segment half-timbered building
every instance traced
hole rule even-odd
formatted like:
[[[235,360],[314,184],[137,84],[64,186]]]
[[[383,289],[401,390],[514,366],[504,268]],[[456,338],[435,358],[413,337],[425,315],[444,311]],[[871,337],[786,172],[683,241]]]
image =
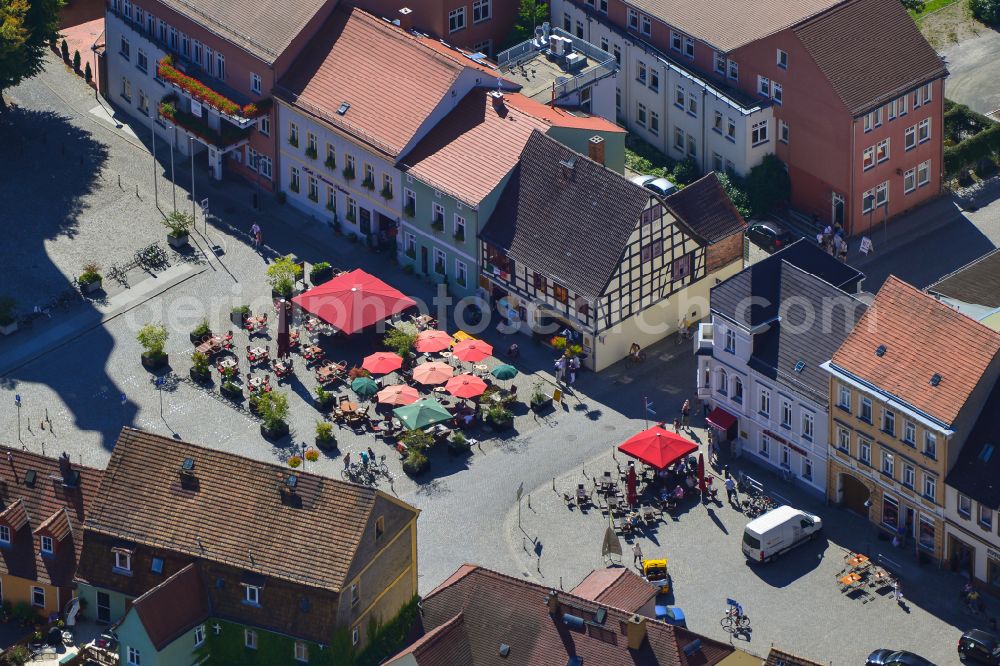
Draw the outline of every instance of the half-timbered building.
[[[713,173],[664,199],[536,131],[531,135],[487,225],[481,233],[481,284],[500,313],[523,332],[548,337],[559,331],[569,331],[574,342],[584,347],[586,367],[599,371],[626,356],[633,342],[644,348],[675,331],[683,320],[695,321],[708,311],[708,288],[741,269],[742,233],[746,225]]]

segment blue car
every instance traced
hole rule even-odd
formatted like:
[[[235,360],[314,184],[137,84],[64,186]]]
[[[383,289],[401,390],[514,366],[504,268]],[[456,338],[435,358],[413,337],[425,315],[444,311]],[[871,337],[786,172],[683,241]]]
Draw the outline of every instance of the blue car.
[[[686,619],[682,610],[678,606],[662,605],[655,605],[655,611],[656,619],[660,620],[672,625],[686,628]]]

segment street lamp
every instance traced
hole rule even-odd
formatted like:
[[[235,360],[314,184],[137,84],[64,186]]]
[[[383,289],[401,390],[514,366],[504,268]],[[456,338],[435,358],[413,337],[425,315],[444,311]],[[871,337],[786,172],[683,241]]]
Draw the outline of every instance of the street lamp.
[[[158,180],[156,170],[156,146],[155,121],[155,113],[149,112],[150,120],[152,147],[152,162],[153,172],[152,172],[154,188],[154,198],[155,204],[158,208]]]
[[[196,218],[195,209],[195,184],[194,161],[194,137],[189,135],[189,149],[191,160],[191,187],[192,217],[192,224],[193,226]]]

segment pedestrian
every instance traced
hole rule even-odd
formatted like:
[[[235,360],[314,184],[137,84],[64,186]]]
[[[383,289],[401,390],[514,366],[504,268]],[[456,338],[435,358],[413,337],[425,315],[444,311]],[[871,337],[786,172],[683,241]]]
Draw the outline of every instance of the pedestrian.
[[[673,426],[674,430],[675,433],[679,433],[681,420],[679,417],[676,417],[673,422]]]
[[[690,430],[690,415],[691,409],[690,400],[685,400],[682,406],[681,410],[682,426],[686,429]]]
[[[579,357],[574,357],[569,360],[569,384],[571,385],[575,383],[577,371],[581,368],[581,363]]]
[[[724,483],[727,494],[727,498],[730,504],[737,505],[739,504],[735,481],[728,473]]]
[[[370,461],[374,464],[376,459],[375,453],[374,452],[370,446],[368,447],[367,448],[367,453]]]
[[[640,545],[637,540],[633,545],[634,565],[641,568],[643,560],[643,554]]]
[[[559,357],[555,362],[554,366],[555,368],[555,378],[557,383],[562,383],[565,374],[566,368],[566,361],[565,357]]]
[[[254,238],[254,243],[255,249],[259,250],[261,245],[262,237],[262,232],[260,227],[255,221],[251,227],[251,233]]]
[[[895,580],[893,587],[893,594],[894,598],[897,602],[902,603],[903,599],[903,595],[900,584],[898,580]]]
[[[349,467],[351,463],[351,452],[349,451],[344,454],[343,458],[343,462],[344,466],[345,469]]]
[[[368,463],[369,457],[367,451],[362,451],[360,455],[361,455],[362,461],[362,466],[365,467],[369,464]]]
[[[508,355],[512,360],[516,360],[519,356],[519,347],[517,343],[512,343],[508,350]]]
[[[841,238],[839,255],[840,262],[846,263],[848,254],[848,246],[847,241]]]

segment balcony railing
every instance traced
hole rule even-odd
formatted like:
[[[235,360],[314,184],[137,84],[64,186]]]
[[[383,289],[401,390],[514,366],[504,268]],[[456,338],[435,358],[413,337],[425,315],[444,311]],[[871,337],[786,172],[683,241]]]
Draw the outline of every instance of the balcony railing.
[[[207,83],[186,73],[176,66],[171,56],[166,56],[157,64],[157,73],[158,77],[198,101],[214,109],[231,120],[242,128],[250,127],[255,123],[256,118],[268,112],[272,103],[270,99],[249,103],[241,106],[224,95],[216,91]]]
[[[253,128],[240,128],[224,120],[220,120],[220,129],[211,128],[205,119],[181,110],[177,106],[177,98],[168,96],[159,104],[159,115],[184,130],[198,137],[217,148],[224,149],[247,140]]]

